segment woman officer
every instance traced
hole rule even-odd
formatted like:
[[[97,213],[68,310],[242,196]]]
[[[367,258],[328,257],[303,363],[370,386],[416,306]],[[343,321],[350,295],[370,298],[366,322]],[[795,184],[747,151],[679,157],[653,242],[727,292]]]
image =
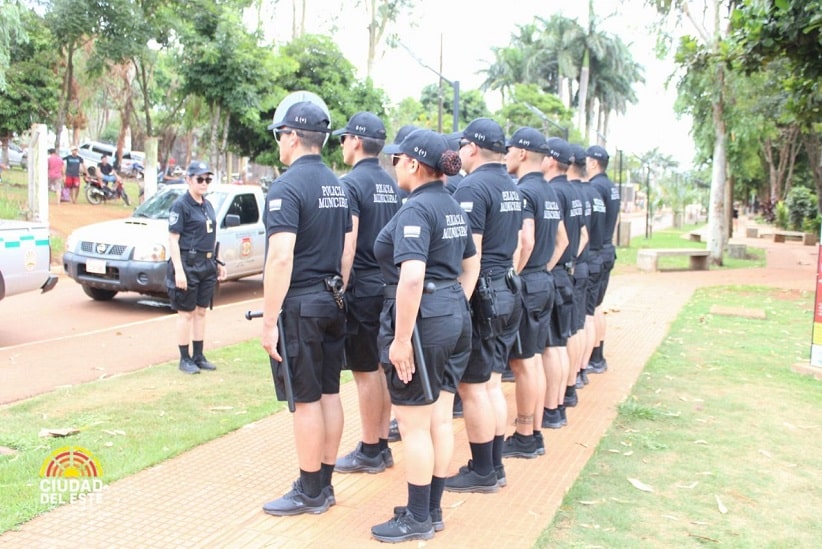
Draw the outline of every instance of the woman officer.
[[[466,218],[461,208],[444,187],[443,176],[457,174],[460,168],[459,155],[449,150],[445,136],[421,128],[409,134],[401,143],[388,146],[383,151],[392,155],[400,188],[409,192],[408,200],[379,234],[374,245],[374,252],[386,281],[386,297],[381,317],[379,346],[390,395],[404,443],[408,497],[407,506],[394,508],[394,518],[372,528],[372,536],[381,541],[392,542],[431,538],[436,530],[443,529],[441,499],[453,450],[452,409],[454,393],[470,354],[471,322],[466,298],[472,294],[478,276],[479,262]],[[416,363],[412,337],[416,325],[425,366]],[[419,367],[425,367],[434,401],[426,400]]]

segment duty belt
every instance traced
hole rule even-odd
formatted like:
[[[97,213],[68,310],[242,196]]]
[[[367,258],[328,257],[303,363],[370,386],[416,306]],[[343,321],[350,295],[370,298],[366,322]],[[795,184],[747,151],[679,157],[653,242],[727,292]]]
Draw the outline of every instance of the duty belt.
[[[207,251],[189,250],[181,250],[181,254],[185,254],[188,257],[194,257],[202,259],[210,259],[214,257],[214,253],[210,251],[206,252]]]
[[[318,293],[322,291],[328,291],[326,286],[324,282],[320,282],[305,287],[293,288],[289,288],[286,297],[294,297]]]
[[[454,286],[455,284],[459,284],[457,280],[426,280],[423,287],[423,292],[427,294],[432,294],[439,290]],[[396,299],[397,285],[385,285],[383,289],[385,299]]]
[[[541,266],[537,266],[528,268],[524,268],[519,274],[522,275],[526,275],[541,272],[547,272],[545,265],[539,265]]]

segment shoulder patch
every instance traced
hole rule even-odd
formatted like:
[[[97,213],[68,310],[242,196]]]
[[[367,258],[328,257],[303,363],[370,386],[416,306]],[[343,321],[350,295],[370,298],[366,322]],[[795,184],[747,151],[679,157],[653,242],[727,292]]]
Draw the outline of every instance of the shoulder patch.
[[[169,225],[174,225],[178,222],[179,218],[179,216],[178,212],[171,211],[169,217]]]
[[[281,209],[282,205],[282,199],[276,198],[278,199],[273,199],[269,200],[268,207],[269,211],[278,211]]]
[[[403,234],[404,238],[419,238],[421,233],[421,226],[416,226],[410,225],[403,227]]]
[[[467,213],[468,213],[472,212],[474,204],[472,200],[471,202],[460,202],[460,207]]]

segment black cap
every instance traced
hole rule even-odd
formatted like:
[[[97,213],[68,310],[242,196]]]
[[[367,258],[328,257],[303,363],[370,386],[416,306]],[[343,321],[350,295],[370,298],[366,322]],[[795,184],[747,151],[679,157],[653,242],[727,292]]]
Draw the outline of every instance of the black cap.
[[[188,167],[187,172],[187,176],[197,176],[205,174],[214,174],[209,168],[207,164],[201,161],[192,161]]]
[[[446,138],[450,150],[457,151],[459,150],[459,142],[462,137],[462,132],[455,132],[443,134]]]
[[[495,121],[489,118],[478,118],[469,123],[469,124],[462,133],[463,138],[474,143],[479,147],[500,153],[506,153],[505,136],[502,127]]]
[[[317,105],[308,101],[300,101],[290,106],[286,112],[282,120],[274,122],[268,126],[269,130],[277,129],[285,127],[295,129],[315,132],[328,133],[330,132],[329,126],[330,122],[328,117],[324,111]]]
[[[395,144],[402,142],[404,138],[412,132],[420,128],[410,124],[403,126],[398,130],[393,142]]]
[[[352,135],[377,139],[384,140],[387,136],[384,124],[375,114],[368,112],[358,112],[351,117],[345,127],[332,132],[332,135]]]
[[[546,137],[539,131],[530,127],[524,127],[516,130],[507,143],[507,147],[514,147],[522,149],[545,154],[546,152]]]
[[[445,152],[449,150],[448,144],[444,135],[425,129],[416,129],[409,134],[399,143],[394,143],[389,145],[384,148],[383,152],[387,154],[404,154],[432,168],[437,169],[440,161]]]
[[[570,148],[573,159],[573,164],[579,166],[586,166],[586,152],[584,148],[580,145],[576,144],[570,144]]]
[[[547,154],[562,164],[570,165],[572,162],[572,157],[570,145],[563,139],[555,137],[552,137],[546,140],[546,154]]]
[[[593,145],[587,149],[586,154],[589,157],[595,158],[599,160],[608,160],[609,156],[608,152],[602,147],[597,145]]]

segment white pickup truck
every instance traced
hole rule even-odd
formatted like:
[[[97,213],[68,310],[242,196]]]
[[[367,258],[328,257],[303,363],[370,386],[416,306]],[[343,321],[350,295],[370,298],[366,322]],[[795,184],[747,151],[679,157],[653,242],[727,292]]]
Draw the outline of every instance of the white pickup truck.
[[[44,293],[52,289],[59,279],[50,273],[51,252],[48,227],[46,224],[11,220],[0,220],[0,300],[12,295],[39,289]]]
[[[168,225],[169,210],[175,199],[187,191],[186,184],[175,184],[167,186],[136,209],[130,218],[97,223],[79,228],[68,237],[62,264],[66,274],[80,284],[87,295],[93,299],[102,301],[111,299],[119,292],[129,291],[159,297],[167,297],[165,278],[169,256],[168,245],[169,240]],[[211,185],[206,197],[212,204],[216,213],[218,229],[217,234],[221,257],[226,263],[227,279],[232,280],[258,274],[263,271],[265,250],[265,229],[262,221],[264,197],[261,187],[252,185]]]

